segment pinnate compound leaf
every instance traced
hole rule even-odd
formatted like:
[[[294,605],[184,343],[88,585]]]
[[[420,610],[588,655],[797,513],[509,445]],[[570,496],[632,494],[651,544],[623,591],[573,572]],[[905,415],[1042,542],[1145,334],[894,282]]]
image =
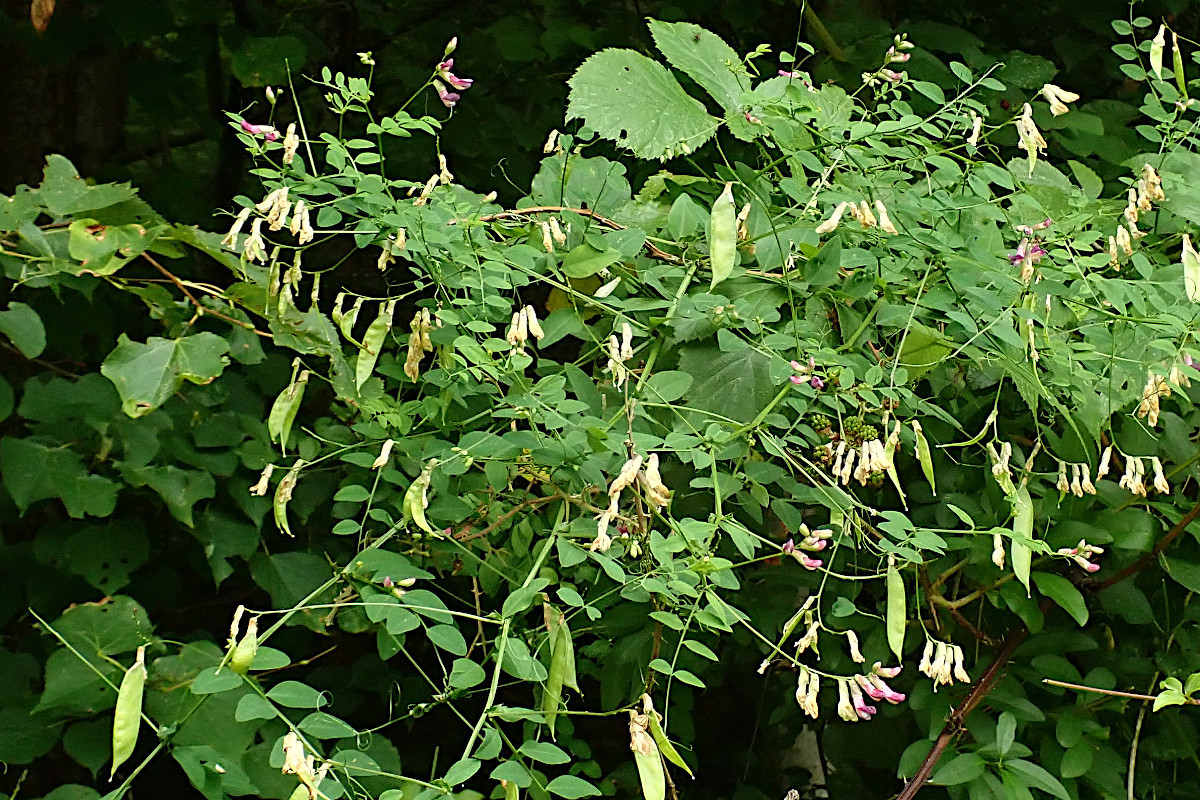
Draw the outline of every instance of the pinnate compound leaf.
[[[740,70],[741,60],[736,52],[717,35],[697,25],[689,23],[672,23],[650,20],[649,29],[656,45],[673,67],[685,73],[709,93],[720,106],[730,112],[736,111],[740,103],[742,92],[751,89],[748,75]]]
[[[100,372],[113,382],[121,396],[123,410],[131,417],[143,416],[161,405],[179,388],[185,379],[197,384],[206,384],[220,375],[228,360],[223,355],[229,350],[227,341],[213,333],[204,332],[177,339],[150,338],[145,344],[132,341],[124,333],[120,337],[118,345],[105,360]]]
[[[632,150],[639,158],[663,160],[695,151],[715,134],[719,121],[707,113],[701,103],[688,95],[664,66],[632,50],[606,49],[592,56],[583,63],[571,79],[567,119],[581,119],[602,136]]]

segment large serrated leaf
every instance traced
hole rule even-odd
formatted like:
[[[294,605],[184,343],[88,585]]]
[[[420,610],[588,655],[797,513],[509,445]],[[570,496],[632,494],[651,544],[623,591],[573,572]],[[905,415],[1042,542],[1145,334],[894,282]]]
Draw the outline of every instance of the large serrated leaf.
[[[132,341],[122,333],[118,345],[105,360],[100,372],[112,381],[121,396],[123,409],[130,417],[139,417],[162,405],[180,386],[185,379],[198,384],[205,384],[220,375],[227,361],[223,356],[228,351],[228,342],[213,333],[204,332],[176,339],[152,337],[144,344]]]
[[[695,151],[714,135],[720,121],[707,113],[701,103],[688,95],[664,66],[632,50],[606,49],[587,59],[568,82],[571,88],[566,119],[581,119],[604,137],[632,150],[639,158],[663,160]]]
[[[651,19],[649,23],[650,31],[656,45],[673,67],[685,73],[709,93],[718,104],[728,112],[736,112],[740,104],[742,92],[751,89],[748,76],[741,68],[741,60],[735,51],[717,35],[697,25],[689,23],[668,23]]]

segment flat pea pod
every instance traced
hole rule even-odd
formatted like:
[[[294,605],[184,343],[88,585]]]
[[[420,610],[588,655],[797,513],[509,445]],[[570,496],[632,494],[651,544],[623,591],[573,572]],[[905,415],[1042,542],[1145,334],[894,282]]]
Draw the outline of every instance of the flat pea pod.
[[[1184,70],[1184,64],[1182,52],[1179,46],[1179,41],[1176,33],[1172,30],[1173,58],[1173,71],[1177,86],[1184,99],[1188,99],[1187,83]]]
[[[736,263],[737,224],[735,205],[732,193],[732,182],[726,184],[724,190],[717,198],[712,208],[708,224],[707,237],[712,271],[711,288],[722,282],[730,276]]]
[[[503,786],[505,800],[519,800],[520,796],[520,792],[519,788],[514,781],[506,780],[501,780],[502,788]]]
[[[652,753],[646,754],[635,750],[634,755],[642,790],[645,800],[665,800],[665,778],[661,755],[655,746]]]
[[[119,688],[115,708],[112,739],[112,747],[113,753],[110,780],[121,765],[130,758],[135,748],[141,724],[141,713],[144,689],[147,673],[144,663],[145,651],[144,646],[138,648],[135,663],[126,671]]]
[[[1033,534],[1034,511],[1031,498],[1025,485],[1021,485],[1016,491],[1013,499],[1014,503],[1013,536],[1011,543],[1011,562],[1013,571],[1016,577],[1026,588],[1027,596],[1031,596],[1030,589],[1030,575],[1032,550],[1025,542],[1031,539]]]
[[[352,330],[357,320],[360,311],[365,301],[365,297],[358,297],[351,309],[342,314],[338,322],[339,327],[343,335],[348,339],[352,339]]]
[[[923,473],[930,485],[932,494],[936,497],[936,490],[935,475],[929,445],[918,422],[914,421],[912,425],[916,440],[916,454]]]
[[[276,398],[268,415],[268,429],[271,439],[280,443],[282,452],[286,455],[286,447],[290,431],[302,402],[310,372],[304,369]]]
[[[694,777],[690,768],[667,737],[657,714],[652,712],[648,716],[649,730],[661,754],[669,761],[686,771],[688,775]]]
[[[356,362],[356,388],[360,388],[372,374],[387,335],[391,328],[394,309],[397,301],[391,300],[381,306],[378,316],[372,322],[363,337],[362,348],[358,354]]]
[[[894,558],[889,555],[886,576],[887,597],[886,604],[886,629],[889,646],[899,661],[902,657],[906,623],[906,596],[903,578],[895,565]]]

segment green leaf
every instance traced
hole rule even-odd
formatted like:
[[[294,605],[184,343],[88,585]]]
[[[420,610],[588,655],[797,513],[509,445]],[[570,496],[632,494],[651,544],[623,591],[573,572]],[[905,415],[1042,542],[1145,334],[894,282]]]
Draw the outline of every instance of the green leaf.
[[[547,764],[554,765],[570,763],[571,757],[566,751],[552,743],[546,742],[526,741],[519,747],[519,752],[533,760]]]
[[[693,382],[693,376],[687,372],[677,371],[664,371],[654,373],[648,380],[643,392],[646,399],[662,403],[669,403],[678,400],[685,395]]]
[[[7,311],[0,312],[0,330],[26,358],[35,358],[44,351],[46,344],[45,328],[40,317],[34,309],[23,303],[10,301]]]
[[[748,423],[775,395],[775,387],[770,376],[771,358],[748,346],[731,352],[722,352],[716,347],[689,346],[680,349],[679,370],[692,375],[694,382],[687,394],[688,406],[720,415],[740,423]]]
[[[951,786],[969,782],[983,775],[985,768],[985,763],[982,757],[976,753],[965,753],[957,756],[936,770],[928,782],[935,785]]]
[[[273,687],[267,693],[267,698],[279,705],[291,708],[318,708],[326,702],[321,692],[301,682],[288,680]]]
[[[917,381],[933,367],[943,362],[953,350],[944,337],[928,327],[914,323],[908,330],[898,357],[898,362],[907,372],[910,383]]]
[[[238,702],[234,715],[236,722],[245,722],[263,719],[274,719],[277,713],[274,705],[256,693],[251,692],[241,697]]]
[[[341,719],[324,712],[316,711],[305,717],[298,725],[302,731],[320,739],[340,739],[358,735],[356,729]]]
[[[48,155],[43,177],[43,183],[39,190],[39,198],[52,215],[60,217],[84,211],[103,208],[134,198],[137,193],[126,184],[105,184],[97,186],[88,186],[70,161],[61,155]]]
[[[219,694],[236,688],[242,685],[243,677],[227,667],[223,669],[216,667],[210,667],[197,674],[193,680],[190,687],[192,693],[198,695]]]
[[[670,23],[650,19],[648,24],[655,44],[673,67],[685,73],[706,91],[730,114],[736,114],[740,106],[742,93],[751,89],[750,81],[736,52],[717,35],[697,25],[689,23]]]
[[[462,634],[457,627],[450,625],[436,625],[428,629],[427,634],[431,642],[441,649],[459,657],[467,655],[467,644]]]
[[[560,775],[547,784],[546,791],[569,800],[586,797],[601,795],[600,791],[588,781],[573,775]]]
[[[585,278],[596,274],[623,259],[620,252],[614,249],[601,251],[585,243],[574,248],[565,255],[563,262],[563,271],[569,278]]]
[[[0,442],[0,471],[4,476],[4,487],[22,514],[34,503],[42,499],[60,498],[72,518],[81,518],[87,515],[107,517],[115,510],[119,484],[104,477],[88,474],[79,455],[63,446],[49,446],[32,439],[20,439],[5,437]]]
[[[445,782],[451,786],[455,786],[464,782],[473,776],[481,768],[481,762],[473,758],[465,758],[452,765],[447,771],[444,777]]]
[[[131,417],[142,416],[166,402],[185,380],[198,384],[208,383],[221,374],[228,360],[222,356],[229,350],[227,341],[212,333],[204,332],[176,339],[151,338],[144,344],[131,341],[123,332],[120,336],[118,346],[106,357],[100,372],[114,383],[121,397],[123,410]]]
[[[1027,785],[1040,789],[1062,800],[1071,800],[1071,796],[1059,781],[1044,768],[1023,759],[1015,759],[1004,762],[1003,768],[1008,771],[1024,779]]]
[[[72,271],[76,274],[107,275],[115,273],[135,256],[143,252],[151,246],[164,227],[148,228],[139,224],[117,225],[102,225],[92,218],[76,219],[69,227],[68,251],[71,257],[79,261],[78,268]]]
[[[544,158],[538,172],[533,179],[530,196],[537,204],[566,206],[572,208],[587,208],[610,217],[631,200],[631,190],[624,165],[599,156],[587,158],[577,153],[561,153]]]
[[[626,49],[607,49],[588,57],[568,82],[571,88],[566,119],[581,119],[601,136],[631,149],[639,158],[663,160],[695,151],[715,134],[719,121],[707,113],[701,103],[688,95],[664,66],[640,54]]]
[[[1185,290],[1188,300],[1193,303],[1200,302],[1200,256],[1191,244],[1189,236],[1185,234],[1183,239],[1182,260]]]
[[[1073,617],[1080,626],[1086,625],[1089,615],[1088,609],[1082,593],[1066,578],[1060,575],[1043,572],[1032,573],[1033,581],[1040,593],[1052,599]]]
[[[468,689],[483,683],[486,679],[486,672],[480,665],[466,658],[457,658],[453,663],[448,680],[451,687],[458,689]]]
[[[233,76],[245,87],[262,87],[274,84],[286,84],[289,76],[303,69],[307,49],[301,40],[293,36],[261,37],[248,36],[243,39],[238,47],[232,48],[229,69]]]
[[[173,517],[189,527],[194,527],[193,516],[193,506],[201,500],[214,498],[216,494],[216,485],[212,475],[204,471],[183,469],[173,466],[128,467],[122,465],[122,475],[129,484],[136,487],[148,486],[161,496]]]

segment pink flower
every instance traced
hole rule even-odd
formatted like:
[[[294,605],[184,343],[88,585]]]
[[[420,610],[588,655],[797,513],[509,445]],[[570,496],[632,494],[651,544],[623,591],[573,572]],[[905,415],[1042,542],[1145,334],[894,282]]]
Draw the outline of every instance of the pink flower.
[[[866,703],[861,689],[858,683],[850,683],[849,687],[853,707],[860,720],[868,720],[877,712],[876,708]]]
[[[800,546],[805,549],[816,552],[823,550],[827,545],[827,541],[823,539],[817,539],[813,537],[808,537],[801,541]]]
[[[762,120],[754,116],[748,111],[743,113],[747,121],[751,124],[761,124]]]
[[[789,380],[795,385],[801,385],[810,382],[810,379],[799,375],[790,375]]]
[[[807,569],[811,570],[815,570],[821,567],[823,562],[819,559],[814,559],[809,557],[802,552],[797,550],[792,553],[793,557],[803,566]]]
[[[884,700],[885,694],[882,690],[875,686],[864,675],[855,675],[854,679],[866,694],[874,700]]]
[[[457,102],[461,99],[460,95],[456,93],[448,91],[445,85],[439,80],[434,80],[434,86],[442,103],[448,108],[453,108]]]
[[[879,696],[871,695],[874,699],[883,699],[892,704],[897,704],[906,700],[906,695],[895,691],[888,686],[879,676],[874,674],[867,676],[866,680],[878,691]]]
[[[789,538],[782,546],[782,552],[786,554],[790,554],[794,552],[795,546],[793,539]]]
[[[819,378],[814,375],[810,380],[810,385],[816,390],[820,390],[825,388],[825,382]]]
[[[275,128],[269,125],[253,125],[243,118],[240,122],[241,128],[246,132],[252,135],[264,135],[267,141],[274,141],[278,139],[279,135]]]
[[[881,662],[875,662],[872,669],[872,674],[885,678],[893,678],[898,676],[902,670],[902,667],[898,666],[894,667],[883,667]]]
[[[794,71],[778,70],[778,76],[782,77],[791,78],[801,78],[802,76],[799,71]]]
[[[473,79],[456,77],[450,70],[454,67],[454,58],[449,58],[444,61],[439,63],[436,68],[438,76],[444,80],[454,88],[458,90],[465,90],[471,87],[473,83]]]
[[[385,576],[382,583],[384,587],[390,589],[394,587],[395,583],[393,579],[389,576]]]
[[[898,73],[890,69],[885,68],[880,70],[879,74],[886,80],[895,85],[901,83],[904,79],[906,77],[904,73]]]

